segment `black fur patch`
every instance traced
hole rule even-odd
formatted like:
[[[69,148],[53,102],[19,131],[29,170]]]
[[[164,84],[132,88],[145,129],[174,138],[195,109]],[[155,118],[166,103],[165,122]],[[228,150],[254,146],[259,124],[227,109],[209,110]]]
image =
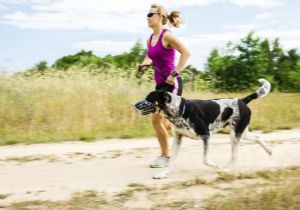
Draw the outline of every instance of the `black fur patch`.
[[[245,129],[248,125],[250,121],[251,114],[251,110],[249,108],[242,100],[238,100],[239,111],[240,113],[240,118],[236,121],[235,125],[235,129],[236,137],[240,138],[242,134]]]
[[[186,100],[185,103],[186,108],[184,113],[182,117],[189,120],[197,135],[201,136],[204,135],[209,135],[209,124],[213,123],[216,119],[217,117],[220,113],[220,106],[215,102],[208,100]]]
[[[155,91],[151,92],[146,98],[146,101],[153,103],[158,103],[159,108],[163,109],[165,107],[165,103],[166,103],[168,99],[166,97],[166,93],[163,91]]]
[[[229,107],[226,107],[222,113],[221,117],[221,121],[224,122],[226,122],[230,117],[233,113],[233,109]]]

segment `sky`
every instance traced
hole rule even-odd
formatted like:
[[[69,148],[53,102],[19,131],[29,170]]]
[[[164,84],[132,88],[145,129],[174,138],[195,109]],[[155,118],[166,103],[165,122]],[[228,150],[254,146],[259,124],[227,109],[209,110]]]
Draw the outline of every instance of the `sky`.
[[[170,12],[174,10],[179,10],[184,23],[180,29],[170,28],[171,32],[183,42],[192,54],[187,64],[203,69],[211,50],[215,48],[220,49],[224,48],[229,41],[236,43],[250,32],[254,30],[254,35],[272,40],[278,37],[285,51],[294,48],[300,49],[300,1],[296,0],[175,0],[159,0],[155,1],[147,0],[0,0],[0,72],[18,72],[34,66],[40,61],[45,60],[51,65],[58,59],[66,55],[74,54],[82,50],[92,50],[95,55],[102,56],[119,54],[130,50],[134,43],[140,40],[146,48],[146,41],[153,31],[147,25],[147,20],[146,16],[152,3],[162,4]]]

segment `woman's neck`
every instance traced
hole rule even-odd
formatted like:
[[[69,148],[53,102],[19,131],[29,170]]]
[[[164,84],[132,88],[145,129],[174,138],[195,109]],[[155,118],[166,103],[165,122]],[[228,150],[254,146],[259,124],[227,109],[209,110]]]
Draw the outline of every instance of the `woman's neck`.
[[[157,36],[162,32],[163,28],[162,26],[157,26],[152,28],[153,30],[154,35]]]

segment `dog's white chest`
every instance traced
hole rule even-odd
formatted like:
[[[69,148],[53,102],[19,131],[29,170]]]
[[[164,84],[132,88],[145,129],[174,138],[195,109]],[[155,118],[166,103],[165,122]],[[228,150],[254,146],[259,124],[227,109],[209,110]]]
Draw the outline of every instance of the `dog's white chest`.
[[[172,121],[173,129],[178,133],[184,136],[186,136],[193,139],[199,139],[199,138],[191,125],[189,121],[184,119],[185,118],[178,118],[176,119],[170,119],[171,123]]]
[[[192,128],[187,130],[188,129],[183,129],[175,128],[176,132],[184,136],[188,137],[192,139],[196,139],[198,140],[200,139],[196,134],[194,130]]]

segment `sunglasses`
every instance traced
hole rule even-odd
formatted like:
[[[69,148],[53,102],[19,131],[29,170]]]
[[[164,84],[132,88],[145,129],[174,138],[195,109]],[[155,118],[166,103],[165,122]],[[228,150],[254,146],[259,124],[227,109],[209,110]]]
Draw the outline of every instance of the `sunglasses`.
[[[149,13],[148,12],[147,17],[150,18],[155,14],[159,14],[157,13]]]

